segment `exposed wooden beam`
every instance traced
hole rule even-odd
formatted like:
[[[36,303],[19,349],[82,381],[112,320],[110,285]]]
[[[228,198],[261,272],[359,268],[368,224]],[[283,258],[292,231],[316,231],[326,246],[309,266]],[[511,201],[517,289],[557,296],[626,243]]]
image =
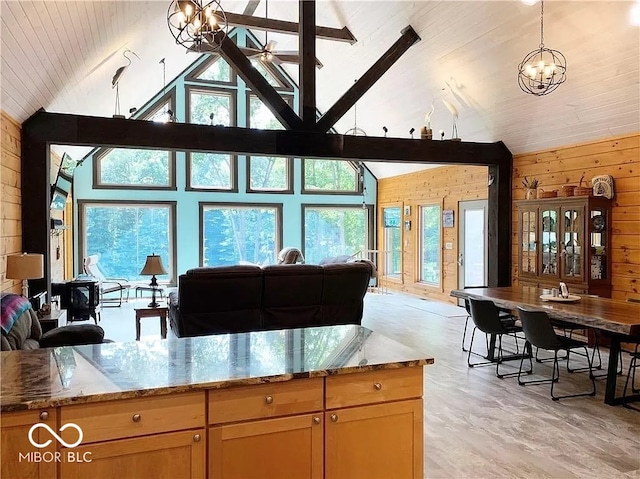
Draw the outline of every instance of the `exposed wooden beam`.
[[[300,60],[299,67],[300,115],[303,121],[304,129],[311,130],[315,127],[316,121],[316,42],[315,33],[316,11],[316,4],[315,0],[299,0],[299,52]]]
[[[281,96],[255,68],[251,64],[249,60],[235,44],[231,39],[227,38],[220,43],[220,54],[227,62],[236,73],[240,75],[250,88],[271,111],[274,115],[287,129],[296,130],[302,128],[302,121],[285,100]]]
[[[427,163],[485,165],[494,176],[494,185],[489,188],[489,252],[494,254],[489,271],[489,285],[510,285],[511,175],[512,155],[503,143],[482,143],[366,137],[311,132],[277,131],[172,123],[163,124],[138,120],[118,119],[54,113],[39,110],[22,125],[22,140],[21,161],[23,174],[22,181],[22,217],[30,220],[22,222],[23,246],[24,251],[45,254],[45,280],[33,280],[33,290],[50,290],[50,245],[49,224],[50,220],[49,149],[50,144],[167,149],[186,151],[229,152],[245,154],[352,160],[383,161],[423,164]]]
[[[260,0],[249,0],[249,1],[243,12],[243,15],[251,16],[254,13],[258,6],[260,2]]]
[[[230,13],[226,13],[227,24],[231,26],[242,26],[258,30],[297,35],[299,31],[298,23],[281,20]],[[347,27],[339,28],[316,26],[315,30],[317,38],[329,40],[345,42],[353,44],[357,41],[356,39]]]
[[[401,37],[383,54],[375,64],[371,66],[363,76],[358,79],[355,83],[318,121],[316,127],[316,131],[325,132],[329,130],[375,83],[413,44],[421,39],[411,26],[407,26],[401,33]]]

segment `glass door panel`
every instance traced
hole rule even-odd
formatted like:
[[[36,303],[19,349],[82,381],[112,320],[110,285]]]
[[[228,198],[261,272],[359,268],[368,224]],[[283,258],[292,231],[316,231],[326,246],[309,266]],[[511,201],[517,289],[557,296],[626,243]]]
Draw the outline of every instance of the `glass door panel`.
[[[541,253],[542,263],[540,267],[542,276],[547,276],[558,277],[558,214],[557,210],[553,209],[543,210],[540,211],[541,221]]]
[[[583,236],[584,226],[584,207],[569,207],[563,209],[562,217],[564,222],[563,229],[564,260],[562,264],[561,277],[570,281],[581,280],[583,277],[583,254],[584,240]]]
[[[536,262],[537,242],[537,211],[534,210],[530,211],[523,211],[521,223],[522,225],[522,234],[521,243],[522,251],[520,268],[522,273],[536,274],[537,260]]]
[[[603,280],[608,279],[607,262],[608,247],[607,242],[607,236],[606,232],[608,227],[608,219],[606,214],[606,210],[600,209],[595,209],[590,212],[590,225],[589,225],[591,249],[590,254],[590,279],[595,280]]]

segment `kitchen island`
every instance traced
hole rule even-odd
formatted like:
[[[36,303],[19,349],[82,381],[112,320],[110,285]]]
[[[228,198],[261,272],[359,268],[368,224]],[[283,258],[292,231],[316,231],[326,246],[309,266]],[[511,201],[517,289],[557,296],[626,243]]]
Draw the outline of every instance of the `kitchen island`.
[[[252,478],[423,478],[423,365],[432,364],[434,359],[357,324],[335,326],[174,339],[9,352],[1,354],[2,477],[39,478]]]

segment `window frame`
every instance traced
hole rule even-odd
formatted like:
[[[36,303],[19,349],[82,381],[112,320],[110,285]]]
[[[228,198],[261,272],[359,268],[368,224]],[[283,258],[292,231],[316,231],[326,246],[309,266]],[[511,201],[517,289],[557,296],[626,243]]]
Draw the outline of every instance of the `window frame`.
[[[301,222],[301,251],[306,258],[305,238],[306,239],[305,217],[306,209],[345,209],[366,210],[367,212],[366,226],[367,230],[366,245],[367,249],[372,250],[375,244],[375,240],[376,234],[375,230],[374,205],[367,204],[365,208],[358,204],[342,204],[320,203],[301,203],[301,214],[300,218]]]
[[[443,231],[442,219],[443,201],[436,202],[417,203],[418,217],[416,234],[417,238],[416,244],[418,249],[416,257],[416,269],[415,276],[419,284],[425,287],[431,288],[443,291]],[[438,258],[439,282],[435,283],[426,281],[422,278],[423,252],[423,208],[434,207],[438,208],[439,233]]]
[[[186,154],[186,180],[185,191],[221,192],[230,193],[238,193],[238,155],[233,154],[229,154],[231,161],[231,188],[208,188],[193,186],[191,184],[191,161],[192,159],[191,155],[195,152],[188,151]],[[227,153],[207,152],[199,152],[197,153],[212,154],[225,154]]]
[[[276,211],[276,228],[275,255],[282,249],[283,239],[283,203],[267,203],[259,202],[255,203],[231,202],[222,202],[198,201],[199,215],[199,223],[198,227],[199,237],[199,266],[204,268],[204,256],[203,252],[204,244],[204,230],[203,225],[205,209],[210,207],[225,208],[257,209],[262,208],[274,208]]]
[[[391,208],[399,208],[400,212],[400,223],[399,227],[400,235],[400,272],[397,274],[390,274],[387,270],[387,257],[385,256],[378,267],[380,268],[385,279],[387,281],[399,284],[404,284],[404,254],[403,245],[405,232],[403,226],[403,203],[387,203],[385,204],[380,204],[378,209],[380,238],[380,252],[387,251],[386,246],[386,229],[384,225],[384,210]]]
[[[168,272],[169,279],[167,285],[172,286],[177,284],[177,201],[126,200],[115,200],[87,199],[85,200],[78,200],[78,253],[77,264],[78,272],[83,272],[83,260],[86,256],[86,207],[94,206],[103,207],[137,207],[141,206],[152,207],[166,206],[169,211],[169,251],[170,265],[164,265]]]
[[[198,86],[203,85],[207,86],[212,85],[226,87],[237,86],[237,75],[234,69],[230,66],[230,81],[205,80],[197,77],[219,60],[224,60],[219,54],[212,54],[208,59],[203,62],[189,74],[184,77],[184,82],[193,83]]]
[[[189,124],[196,124],[191,122],[191,96],[192,92],[199,93],[220,96],[226,96],[230,97],[230,104],[229,108],[230,116],[230,126],[233,127],[237,126],[237,92],[235,89],[207,86],[211,84],[210,82],[202,85],[195,85],[185,84],[185,121]]]
[[[364,182],[360,180],[361,174],[364,178],[365,167],[360,168],[355,162],[347,160],[343,160],[319,158],[320,159],[312,158],[301,158],[301,194],[339,195],[342,196],[357,196],[362,195]],[[338,161],[346,162],[352,167],[353,167],[356,178],[356,190],[336,190],[314,189],[307,189],[305,179],[305,169],[307,160],[315,160]]]

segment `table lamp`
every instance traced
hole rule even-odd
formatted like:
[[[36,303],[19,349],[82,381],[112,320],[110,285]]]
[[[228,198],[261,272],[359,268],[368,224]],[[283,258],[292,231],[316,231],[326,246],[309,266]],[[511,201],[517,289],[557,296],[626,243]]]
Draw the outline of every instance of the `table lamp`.
[[[157,282],[156,275],[168,274],[164,267],[160,256],[153,254],[147,256],[145,264],[140,274],[143,275],[153,275],[150,284],[152,292],[152,302],[148,306],[152,308],[156,308],[160,306],[160,304],[156,302],[156,291],[158,286]]]
[[[22,294],[25,298],[29,298],[28,285],[28,279],[39,279],[44,277],[44,258],[43,254],[23,253],[24,254],[12,255],[7,256],[6,275],[6,279],[18,279],[22,280]]]

